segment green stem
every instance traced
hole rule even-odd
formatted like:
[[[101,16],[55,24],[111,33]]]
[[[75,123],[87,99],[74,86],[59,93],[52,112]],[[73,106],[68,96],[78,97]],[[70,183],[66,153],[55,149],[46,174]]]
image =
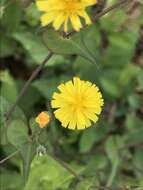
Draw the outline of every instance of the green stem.
[[[33,146],[32,148],[33,145],[31,144],[30,143],[27,147],[26,156],[25,154],[25,159],[23,161],[23,170],[24,184],[26,184],[29,174],[31,160],[32,155],[31,157],[32,151]]]
[[[106,184],[107,187],[111,187],[111,186],[113,183],[115,176],[116,176],[119,163],[119,162],[118,158],[112,167],[111,173],[107,182],[107,186]]]

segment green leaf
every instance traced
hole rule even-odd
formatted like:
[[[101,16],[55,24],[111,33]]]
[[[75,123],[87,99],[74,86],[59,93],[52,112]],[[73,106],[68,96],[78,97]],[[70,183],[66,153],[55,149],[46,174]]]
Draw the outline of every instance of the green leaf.
[[[41,96],[39,92],[35,87],[31,86],[29,89],[27,94],[26,95],[25,97],[24,95],[19,104],[20,106],[24,111],[27,115],[32,113],[33,106],[41,99]],[[24,84],[22,81],[21,84],[19,82],[19,89],[22,89]]]
[[[0,184],[1,190],[9,190],[7,189],[12,190],[17,190],[22,189],[23,183],[22,185],[22,180],[20,174],[12,170],[11,171],[9,170],[3,170],[2,168],[1,173],[1,186]]]
[[[59,84],[59,77],[58,79],[54,78],[55,79],[49,79],[51,80],[45,79],[36,80],[32,83],[32,87],[33,86],[37,89],[38,89],[39,92],[46,98],[51,98],[53,93],[56,89],[58,84]]]
[[[81,34],[75,34],[73,37],[69,38],[65,38],[61,36],[58,32],[56,32],[52,29],[48,29],[43,35],[44,40],[49,50],[57,54],[72,55],[79,55],[83,57],[93,63],[95,63],[95,59],[91,55],[83,42],[83,36],[82,38]]]
[[[141,70],[141,71],[137,77],[139,85],[139,88],[143,90],[143,70]]]
[[[90,178],[86,177],[85,179],[78,183],[75,189],[76,190],[93,190],[95,186],[96,187],[100,185],[99,184],[96,174],[94,177],[88,177]]]
[[[133,130],[132,130],[126,134],[125,135],[125,141],[127,145],[128,147],[128,145],[131,146],[137,144],[139,144],[143,142],[142,136],[143,132],[143,122],[141,122],[140,125],[136,125],[136,128]]]
[[[126,120],[125,125],[129,131],[132,131],[137,129],[137,128],[142,126],[143,124],[141,119],[134,113],[128,113],[126,116]]]
[[[33,35],[33,31],[30,31],[25,28],[22,28],[13,33],[13,38],[19,42],[20,42],[23,47],[28,53],[29,55],[36,64],[41,64],[42,61],[47,57],[48,53],[48,48],[47,48],[42,40],[38,34],[34,33]],[[56,64],[60,64],[64,62],[64,60],[62,56],[60,55],[53,55],[51,59],[48,62],[48,66],[52,66]]]
[[[113,166],[116,161],[117,159],[118,161],[118,152],[117,148],[116,139],[115,137],[111,137],[107,139],[109,140],[106,141],[105,147],[107,155],[112,164],[113,164]]]
[[[90,176],[94,174],[94,173],[98,173],[99,170],[103,170],[106,166],[107,168],[108,163],[107,159],[104,155],[104,154],[99,153],[97,154],[96,154],[92,156],[90,156],[90,160],[89,158],[87,165],[86,166],[86,170],[85,170],[87,174],[85,175]]]
[[[100,72],[100,69],[98,70],[96,65],[94,64],[91,65],[90,62],[82,57],[78,56],[74,62],[74,66],[73,64],[75,70],[79,73],[78,74],[82,79],[91,81],[92,82],[97,83],[97,80],[98,82],[100,75],[101,77],[99,70]],[[95,76],[96,74],[96,78]]]
[[[31,0],[22,0],[22,3],[25,4],[30,4],[26,9],[25,13],[26,21],[32,26],[34,26],[38,24],[39,23],[40,13],[37,8],[35,3],[31,3]],[[26,6],[28,5],[23,5]]]
[[[7,133],[8,141],[13,145],[18,148],[25,144],[28,140],[28,132],[27,127],[23,121],[21,120],[13,120],[10,124],[8,128]]]
[[[140,68],[132,64],[129,64],[125,65],[125,66],[120,75],[119,79],[120,85],[125,86],[131,82],[132,82],[132,80],[136,78],[140,72]]]
[[[41,60],[42,62],[47,55],[48,55],[48,51],[47,49],[42,42],[38,35],[32,33],[32,30],[31,32],[25,29],[20,29],[20,30],[15,32],[13,35],[14,38],[21,43],[24,48],[29,54],[35,63],[36,62],[37,64],[41,64]]]
[[[0,120],[3,124],[5,123],[5,119],[4,115],[8,112],[12,105],[8,100],[7,102],[7,98],[6,100],[3,96],[0,96],[0,104],[1,102],[0,109]],[[24,121],[26,121],[26,118],[22,110],[18,107],[16,107],[15,112],[12,113],[12,118],[15,119],[20,119]]]
[[[17,87],[13,78],[9,73],[8,71],[3,71],[1,72],[0,73],[0,80],[2,81],[1,88],[1,95],[7,99],[7,100],[11,102],[15,102],[16,99],[18,94],[17,89]]]
[[[90,151],[90,150],[92,147],[95,141],[95,134],[93,129],[89,129],[84,132],[83,133],[80,140],[80,152],[86,152]]]
[[[84,131],[81,137],[80,142],[80,152],[84,153],[90,151],[90,150],[94,144],[95,143],[99,142],[100,141],[105,137],[106,133],[106,129],[102,127],[105,127],[104,126],[100,127],[90,128]]]
[[[3,16],[1,20],[1,25],[6,28],[9,33],[16,31],[18,26],[19,26],[20,21],[22,17],[22,9],[18,1],[14,1],[16,2],[10,3],[10,5],[5,7],[6,9],[5,8]]]
[[[100,62],[104,65],[114,68],[119,68],[124,67],[124,65],[129,63],[131,61],[134,50],[135,44],[137,40],[137,31],[131,32],[126,31],[120,32],[116,32],[112,31],[109,35],[108,37],[109,43],[109,45],[104,54],[104,56],[101,56],[101,58]]]
[[[54,159],[47,155],[42,155],[44,156],[35,156],[34,160],[32,161],[30,173],[28,181],[24,189],[25,190],[54,190],[59,188],[63,190],[67,190],[71,181],[72,177],[73,178],[71,174],[56,161]]]
[[[111,97],[115,97],[116,98],[120,96],[121,94],[121,88],[120,90],[117,82],[117,81],[114,80],[109,78],[103,77],[101,79],[101,84],[105,92],[111,96]]]
[[[0,96],[0,104],[1,102],[0,109],[0,122],[1,138],[1,142],[2,144],[6,144],[7,143],[7,139],[6,132],[7,126],[6,122],[5,115],[10,109],[12,105],[11,103],[7,101],[4,97]],[[12,119],[20,119],[24,121],[26,121],[25,115],[24,114],[22,110],[18,107],[16,107],[15,111],[12,113],[11,118]]]
[[[138,177],[143,177],[142,175],[143,173],[143,169],[142,165],[143,161],[143,152],[139,150],[141,149],[140,148],[136,148],[134,157],[133,158],[133,162],[136,167],[137,170],[136,171],[138,175]],[[141,173],[137,171],[142,171],[142,173]]]
[[[15,50],[15,44],[13,40],[8,36],[4,33],[0,31],[0,44],[1,42],[0,49],[0,57],[3,57],[1,58],[9,56],[13,54],[14,54]]]
[[[138,109],[143,106],[143,104],[142,100],[139,95],[133,94],[128,97],[128,101],[130,106],[133,110]]]
[[[55,90],[56,92],[57,87],[59,84],[64,82],[70,79],[68,78],[70,77],[67,77],[63,75],[61,77],[57,76],[59,77],[55,77],[50,79],[44,78],[36,80],[32,83],[32,86],[36,88],[45,98],[51,99],[51,98],[53,94]]]

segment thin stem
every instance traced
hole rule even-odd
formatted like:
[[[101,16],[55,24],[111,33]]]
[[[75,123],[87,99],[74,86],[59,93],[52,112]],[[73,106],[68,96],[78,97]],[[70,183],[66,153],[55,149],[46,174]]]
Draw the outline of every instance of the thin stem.
[[[48,153],[47,154],[60,164],[60,165],[73,175],[74,177],[80,181],[83,179],[82,176],[78,175],[73,169],[74,168],[72,168],[66,163],[62,160],[61,160],[58,158]]]
[[[19,148],[18,150],[17,150],[5,158],[0,161],[0,164],[2,164],[13,157],[14,156],[21,151],[20,150]]]
[[[109,179],[108,179],[106,187],[107,186],[108,187],[112,186],[112,184],[114,180],[114,179],[116,176],[118,168],[119,162],[119,160],[116,160],[116,161],[112,167],[110,175],[109,174]]]
[[[35,69],[30,77],[22,89],[16,101],[11,108],[5,115],[7,121],[8,121],[15,109],[17,105],[21,99],[26,93],[33,80],[36,78],[39,73],[43,68],[52,56],[53,54],[51,51],[47,56],[42,63],[43,64],[41,64]]]
[[[32,146],[34,145],[30,144],[29,145],[27,148],[27,149],[24,160],[23,161],[23,173],[24,183],[25,185],[28,178],[30,169],[30,164],[32,160],[31,158]]]
[[[122,0],[114,4],[109,7],[105,8],[102,12],[98,13],[95,17],[96,18],[91,21],[94,23],[96,23],[100,17],[101,17],[105,15],[109,12],[125,4],[126,3],[128,3],[132,0]]]

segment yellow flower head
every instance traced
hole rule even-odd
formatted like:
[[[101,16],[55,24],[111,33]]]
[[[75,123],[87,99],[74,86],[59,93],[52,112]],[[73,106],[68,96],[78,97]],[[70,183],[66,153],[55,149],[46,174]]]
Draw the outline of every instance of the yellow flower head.
[[[69,19],[74,29],[74,30],[79,31],[82,27],[81,20],[80,22],[80,17],[81,17],[86,20],[85,21],[86,25],[91,24],[91,21],[88,15],[85,10],[86,8],[87,7],[96,4],[96,0],[37,0],[36,3],[39,10],[44,12],[44,13],[41,18],[42,25],[45,26],[51,23],[53,23],[53,27],[57,30],[63,25],[64,25],[64,30],[66,33],[68,29],[68,25]]]
[[[39,124],[40,128],[42,128],[46,127],[46,126],[50,121],[50,117],[48,113],[46,112],[42,112],[36,117],[35,121]]]
[[[80,80],[80,78],[76,77],[72,79],[74,80],[73,81],[69,81],[64,84],[59,85],[58,88],[60,92],[58,93],[54,93],[53,95],[53,99],[51,104],[53,109],[54,108],[58,108],[57,109],[54,113],[56,118],[61,122],[63,127],[67,127],[70,129],[84,129],[89,127],[92,125],[91,121],[95,123],[98,119],[98,116],[101,112],[103,104],[102,94],[101,93],[96,85],[91,83],[91,82]]]

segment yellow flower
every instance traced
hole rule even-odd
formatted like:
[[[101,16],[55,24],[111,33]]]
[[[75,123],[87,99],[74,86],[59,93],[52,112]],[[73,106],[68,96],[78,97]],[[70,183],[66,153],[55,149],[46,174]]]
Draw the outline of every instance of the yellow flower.
[[[46,126],[50,121],[50,117],[48,113],[46,112],[42,112],[36,117],[35,121],[39,124],[40,128],[42,128],[46,127]]]
[[[53,99],[51,104],[53,109],[54,108],[58,108],[57,109],[54,113],[56,118],[61,122],[63,127],[67,127],[70,129],[83,129],[87,128],[91,126],[93,121],[95,123],[98,119],[98,115],[101,113],[102,107],[104,103],[103,101],[101,92],[100,92],[98,87],[90,82],[81,80],[77,77],[73,77],[73,81],[69,81],[64,84],[59,85],[58,88],[60,92],[58,93],[55,92],[53,95]]]
[[[69,19],[74,29],[74,30],[79,31],[82,27],[81,20],[80,22],[80,17],[84,19],[86,24],[91,24],[91,21],[88,15],[85,10],[86,8],[87,7],[96,4],[97,0],[37,0],[36,3],[39,10],[44,12],[44,13],[41,18],[42,26],[45,26],[51,23],[53,23],[53,27],[57,30],[63,25],[64,25],[64,31],[66,32],[68,31],[68,27]]]

